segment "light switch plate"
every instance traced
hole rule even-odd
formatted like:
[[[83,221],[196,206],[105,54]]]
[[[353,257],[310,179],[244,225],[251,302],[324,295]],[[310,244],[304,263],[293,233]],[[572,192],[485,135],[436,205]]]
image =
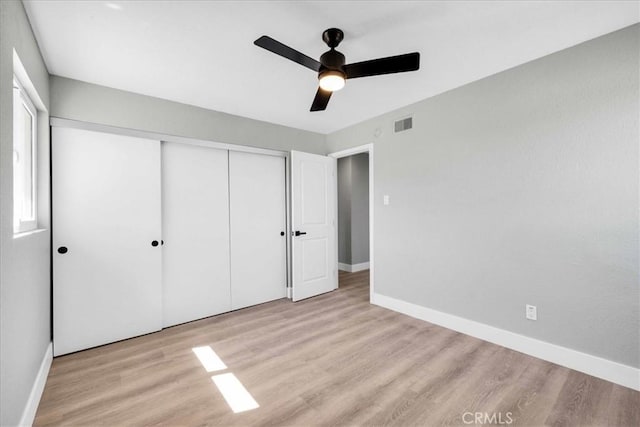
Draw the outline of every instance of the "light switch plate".
[[[383,204],[385,205],[389,205],[389,195],[384,195],[383,198]]]

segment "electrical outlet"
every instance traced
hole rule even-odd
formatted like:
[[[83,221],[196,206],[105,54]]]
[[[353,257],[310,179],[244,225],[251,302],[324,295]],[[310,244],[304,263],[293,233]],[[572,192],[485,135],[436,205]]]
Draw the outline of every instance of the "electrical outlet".
[[[383,204],[385,205],[389,205],[389,195],[384,195],[383,198]]]
[[[530,320],[537,320],[537,307],[532,305],[528,305],[527,303],[526,308],[526,318]]]

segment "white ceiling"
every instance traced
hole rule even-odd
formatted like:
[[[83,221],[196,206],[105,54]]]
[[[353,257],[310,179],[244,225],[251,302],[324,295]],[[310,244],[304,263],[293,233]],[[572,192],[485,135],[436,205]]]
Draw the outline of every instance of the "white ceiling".
[[[627,26],[639,21],[639,3],[635,1],[271,1],[31,1],[25,6],[50,73],[61,76],[321,133],[328,133]],[[317,77],[314,72],[253,45],[253,41],[264,33],[314,58],[318,58],[328,48],[321,40],[322,31],[330,27],[342,28],[346,37],[338,49],[346,55],[348,63],[416,51],[421,52],[421,68],[418,72],[349,80],[343,90],[334,94],[326,111],[311,113],[309,109],[317,87]]]

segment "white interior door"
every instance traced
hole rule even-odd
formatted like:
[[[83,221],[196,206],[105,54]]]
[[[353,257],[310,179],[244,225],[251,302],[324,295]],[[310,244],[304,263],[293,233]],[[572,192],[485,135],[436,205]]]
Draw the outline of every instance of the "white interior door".
[[[336,289],[338,282],[337,261],[336,196],[336,159],[307,153],[291,151],[292,219],[292,228],[295,234],[292,238],[293,300],[297,301]]]
[[[162,142],[162,200],[164,250],[163,257],[163,326],[170,326],[230,311],[229,228],[228,165],[228,152],[224,150],[178,143]]]
[[[285,159],[281,157],[241,152],[229,151],[229,165],[231,244],[231,275],[232,309],[237,309],[277,299],[286,297],[286,218]]]
[[[161,263],[162,259],[161,238],[160,142],[151,140],[73,129],[54,127],[52,132],[53,267],[53,299],[54,355],[60,355],[159,330],[162,325]]]

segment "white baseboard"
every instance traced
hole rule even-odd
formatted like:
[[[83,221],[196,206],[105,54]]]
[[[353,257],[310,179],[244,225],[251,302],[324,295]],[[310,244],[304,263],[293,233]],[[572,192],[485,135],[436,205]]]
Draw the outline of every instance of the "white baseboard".
[[[23,411],[19,426],[32,426],[35,418],[37,409],[43,392],[52,362],[53,356],[52,347],[52,343],[49,343],[44,355],[39,371],[33,385],[27,402]]]
[[[342,263],[338,263],[338,266],[339,270],[350,272],[357,272],[369,269],[370,267],[370,263],[368,262],[363,262],[365,263],[353,264],[354,265]]]
[[[375,293],[372,297],[371,303],[422,320],[435,324],[517,351],[578,371],[636,390],[640,390],[640,369],[550,343],[456,316],[386,296]]]

